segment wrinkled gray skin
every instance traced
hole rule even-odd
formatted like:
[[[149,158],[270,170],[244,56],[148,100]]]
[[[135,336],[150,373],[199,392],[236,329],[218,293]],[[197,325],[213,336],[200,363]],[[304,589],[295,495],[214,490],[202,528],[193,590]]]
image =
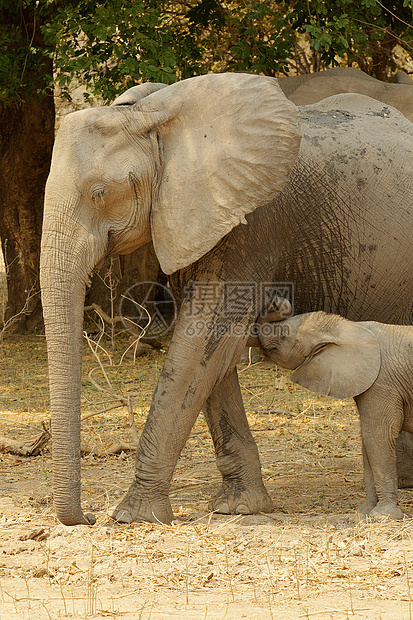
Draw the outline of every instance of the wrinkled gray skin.
[[[413,434],[402,431],[397,439],[396,446],[397,471],[398,477],[398,488],[413,488]]]
[[[413,259],[410,246],[413,232],[413,133],[411,124],[394,110],[364,97],[344,95],[301,110],[302,139],[299,157],[284,190],[271,201],[246,216],[247,224],[237,225],[208,252],[171,275],[170,284],[181,306],[170,346],[137,451],[134,481],[113,516],[120,522],[145,521],[171,522],[173,515],[168,495],[175,464],[201,408],[210,429],[223,484],[209,507],[223,513],[253,513],[271,510],[272,503],[262,482],[258,452],[245,415],[235,366],[254,322],[268,300],[258,296],[251,299],[247,308],[234,297],[204,305],[199,315],[206,328],[193,335],[192,299],[203,292],[206,283],[216,283],[218,294],[225,294],[225,283],[294,282],[296,312],[323,309],[357,319],[406,322],[413,307]],[[136,113],[145,105],[146,97],[134,107],[127,99],[117,115],[119,128],[106,133],[100,122],[102,108],[73,113],[58,134],[46,194],[41,263],[42,296],[49,356],[54,462],[54,499],[59,520],[67,524],[86,523],[91,520],[82,514],[80,500],[79,423],[83,306],[88,273],[110,253],[131,251],[150,237],[148,209],[157,204],[156,183],[174,183],[175,178],[165,177],[162,149],[167,151],[170,134],[180,144],[178,120],[164,127],[149,122],[156,116],[156,93],[149,96],[147,127]],[[197,204],[198,182],[183,184],[178,178],[180,195]],[[111,208],[106,202],[107,185],[116,173],[117,200]],[[168,116],[168,92],[175,93],[174,85],[163,89],[162,116]],[[196,117],[209,103],[206,97],[196,106]],[[202,221],[193,233],[195,243],[202,232]],[[254,182],[254,176],[243,175],[238,183]],[[192,211],[186,225],[190,227],[197,212]],[[232,122],[239,106],[229,110]],[[139,171],[146,172],[144,183],[140,183]],[[243,195],[236,194],[236,204],[242,204]],[[219,120],[229,111],[226,104]],[[156,212],[152,212],[152,224],[156,224]],[[242,161],[250,159],[244,149]]]
[[[370,321],[354,323],[336,315],[317,312],[294,316],[276,323],[277,317],[269,314],[261,319],[259,338],[263,350],[267,357],[281,366],[295,370],[291,377],[292,381],[316,392],[340,398],[354,397],[360,416],[366,498],[359,509],[360,514],[375,517],[388,516],[397,519],[404,518],[398,503],[398,478],[396,462],[396,441],[402,429],[405,437],[412,437],[413,425],[413,326],[390,325]]]
[[[413,121],[413,80],[403,71],[396,74],[397,83],[386,83],[376,79],[356,68],[337,67],[324,71],[279,79],[279,83],[285,95],[298,106],[316,103],[327,97],[341,93],[359,93],[373,98],[396,108],[411,121]]]

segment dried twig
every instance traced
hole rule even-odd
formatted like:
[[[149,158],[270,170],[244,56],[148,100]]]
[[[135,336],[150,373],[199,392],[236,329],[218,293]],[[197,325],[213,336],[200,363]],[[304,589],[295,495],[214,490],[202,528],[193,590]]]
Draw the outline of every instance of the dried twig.
[[[82,415],[81,421],[84,421],[97,415],[99,415],[103,413],[106,413],[114,409],[116,409],[124,406],[124,403],[116,403],[118,404],[109,407],[105,407],[95,412],[90,413],[83,416]]]
[[[273,413],[280,414],[295,417],[296,417],[302,414],[300,413],[296,413],[288,410],[278,409],[249,409],[250,413],[269,414]]]
[[[132,440],[131,445],[117,444],[105,452],[108,454],[114,454],[125,450],[136,448],[139,438],[134,419],[134,413],[130,394],[124,396],[115,392],[112,382],[109,378],[104,365],[97,351],[102,351],[109,361],[109,367],[116,368],[120,368],[129,350],[134,346],[134,360],[135,362],[136,349],[140,339],[144,336],[145,330],[135,323],[129,320],[136,327],[140,330],[140,334],[126,349],[122,355],[119,364],[115,365],[113,362],[113,358],[104,347],[100,344],[104,334],[105,328],[105,322],[112,326],[111,336],[112,334],[112,349],[114,349],[113,342],[114,335],[113,326],[118,322],[124,320],[120,317],[110,317],[96,304],[92,304],[88,309],[94,309],[98,315],[102,323],[101,330],[97,341],[93,341],[85,331],[84,336],[92,352],[98,363],[98,366],[93,368],[88,374],[88,379],[97,390],[106,394],[115,400],[119,401],[119,404],[113,405],[87,415],[81,419],[84,420],[101,413],[105,413],[118,407],[125,406],[128,411],[129,421]],[[101,371],[107,386],[104,387],[94,379],[93,375],[97,369]],[[144,307],[143,309],[150,320],[150,315]]]
[[[29,302],[35,297],[40,294],[38,289],[37,291],[34,284],[28,292],[23,306],[20,311],[13,315],[6,321],[4,321],[4,317],[0,317],[2,322],[4,322],[0,331],[0,343],[4,342],[3,341],[4,335],[7,330],[14,324],[24,315],[28,315],[31,311],[29,307]]]
[[[125,319],[121,317],[117,316],[112,318],[106,313],[103,310],[98,304],[92,303],[91,305],[83,307],[85,312],[91,311],[95,311],[105,322],[112,326],[117,324],[125,320],[129,321],[129,319]],[[132,323],[136,326],[132,321],[129,322]]]

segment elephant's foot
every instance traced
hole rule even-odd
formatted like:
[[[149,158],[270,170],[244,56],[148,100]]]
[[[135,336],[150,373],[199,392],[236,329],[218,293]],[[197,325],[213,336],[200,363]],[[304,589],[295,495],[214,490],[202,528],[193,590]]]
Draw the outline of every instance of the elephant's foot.
[[[358,512],[361,517],[367,517],[377,504],[377,498],[373,499],[370,499],[366,498],[363,502],[358,508]]]
[[[138,522],[163,523],[168,524],[172,522],[174,517],[171,505],[168,497],[156,497],[146,498],[142,497],[142,493],[137,491],[137,485],[133,483],[124,498],[111,514],[112,518],[119,523],[124,523],[129,524],[133,522]]]
[[[268,513],[273,511],[273,503],[262,483],[256,486],[251,485],[247,488],[244,483],[236,480],[224,480],[223,484],[217,496],[210,501],[209,508],[212,511],[223,514],[247,514]]]
[[[366,501],[361,505],[359,509],[359,513],[363,516],[378,520],[387,517],[397,520],[402,520],[405,515],[397,504],[388,500],[381,500],[373,507],[370,506],[369,510],[366,509],[369,508]]]
[[[404,519],[404,514],[397,504],[393,502],[382,500],[377,504],[369,514],[370,517],[376,518],[389,517],[393,519],[400,520]]]

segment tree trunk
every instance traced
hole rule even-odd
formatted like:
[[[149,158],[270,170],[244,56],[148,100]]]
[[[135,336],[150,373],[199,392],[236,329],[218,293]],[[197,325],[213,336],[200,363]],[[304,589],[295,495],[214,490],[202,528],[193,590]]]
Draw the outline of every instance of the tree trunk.
[[[45,183],[49,172],[54,135],[55,112],[53,90],[53,49],[44,39],[42,28],[57,9],[56,3],[15,2],[2,4],[0,11],[0,25],[4,32],[10,31],[14,35],[2,42],[4,58],[13,68],[8,82],[0,84],[0,235],[3,253],[6,265],[8,301],[4,317],[0,316],[0,326],[3,318],[9,330],[32,330],[42,325],[42,319],[39,286],[39,257]]]
[[[388,74],[389,62],[392,56],[393,49],[397,43],[397,40],[391,32],[387,31],[382,39],[378,41],[375,37],[375,28],[367,28],[367,31],[372,48],[372,69],[370,72],[373,77],[382,81],[388,81]]]
[[[0,233],[3,253],[6,265],[8,298],[4,321],[9,321],[9,329],[19,329],[31,331],[42,324],[39,288],[39,258],[45,182],[49,171],[54,135],[54,100],[52,96],[37,98],[33,96],[22,103],[0,108]],[[15,316],[15,321],[10,321]]]

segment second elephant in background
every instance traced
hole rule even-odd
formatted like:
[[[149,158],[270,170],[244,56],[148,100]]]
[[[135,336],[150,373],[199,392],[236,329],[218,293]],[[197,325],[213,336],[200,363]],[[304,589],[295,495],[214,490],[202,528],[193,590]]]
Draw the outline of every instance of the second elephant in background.
[[[398,72],[395,77],[396,83],[388,83],[378,80],[358,69],[351,67],[335,67],[323,71],[278,79],[279,84],[287,98],[298,106],[313,104],[333,95],[344,93],[356,93],[368,96],[398,109],[406,117],[413,122],[413,81],[405,72]]]
[[[403,518],[403,513],[398,505],[398,475],[396,461],[396,441],[401,430],[413,434],[413,326],[390,325],[371,321],[365,322],[353,322],[336,315],[323,312],[314,312],[293,316],[280,321],[279,302],[258,320],[255,345],[259,342],[267,357],[282,367],[294,370],[291,376],[292,381],[314,392],[342,399],[354,397],[360,416],[366,498],[358,510],[361,514],[375,517],[384,515],[397,519]]]

